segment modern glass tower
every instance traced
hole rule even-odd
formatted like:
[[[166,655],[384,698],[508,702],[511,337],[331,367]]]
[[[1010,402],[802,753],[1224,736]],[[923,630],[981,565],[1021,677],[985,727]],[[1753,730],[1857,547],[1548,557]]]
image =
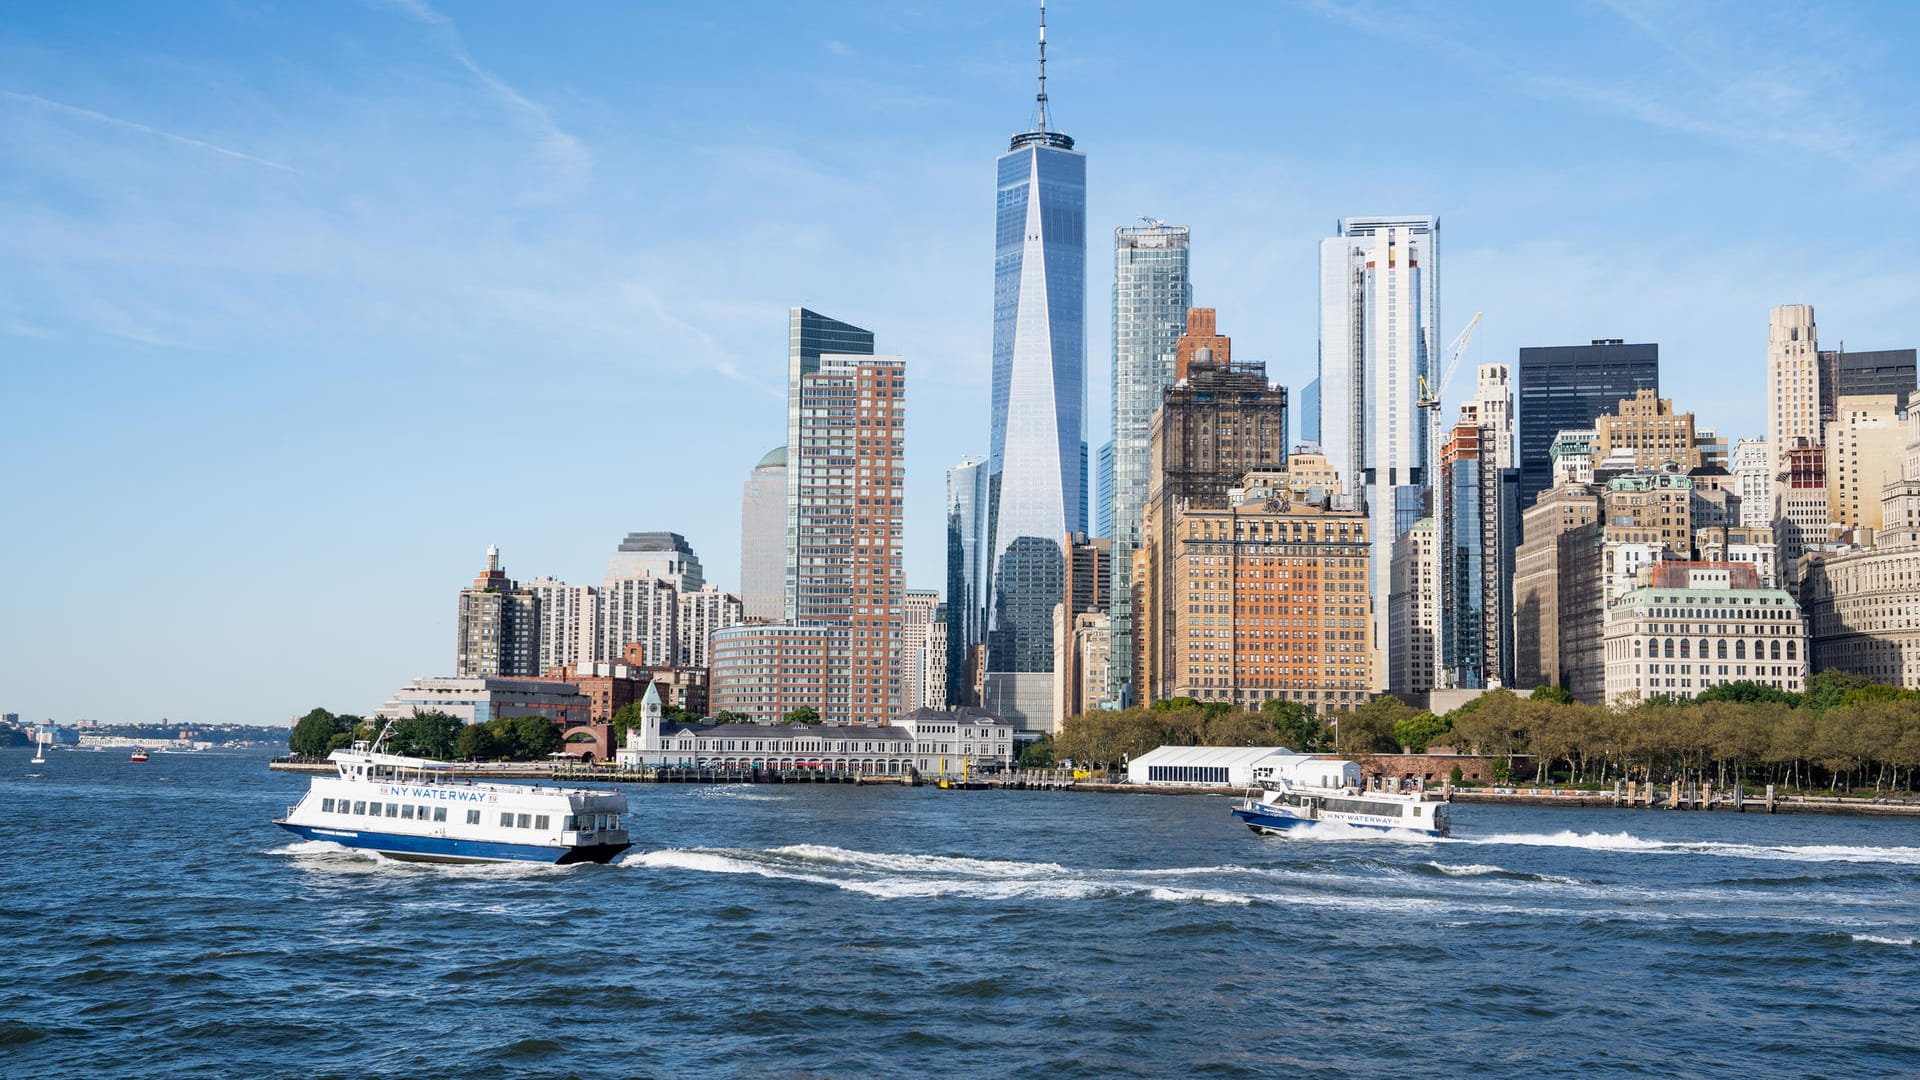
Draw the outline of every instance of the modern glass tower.
[[[1110,499],[1112,553],[1110,682],[1119,697],[1131,700],[1133,656],[1132,558],[1142,541],[1142,519],[1151,487],[1151,422],[1174,378],[1175,349],[1187,326],[1187,310],[1193,305],[1189,266],[1190,229],[1171,225],[1149,218],[1146,225],[1116,228],[1112,331],[1112,477]]]
[[[1009,150],[998,159],[992,393],[988,468],[991,514],[988,550],[992,551],[988,646],[989,683],[995,673],[1050,673],[1052,669],[1052,607],[1061,600],[1065,535],[1086,530],[1088,492],[1085,452],[1085,161],[1069,136],[1049,129],[1044,84],[1044,9],[1037,122],[1032,130],[1013,136]],[[1030,717],[1051,716],[1051,687],[1032,679],[1020,680],[1019,703],[1003,693],[1001,714],[1031,730]]]
[[[819,372],[822,354],[851,355],[874,355],[874,332],[798,307],[790,308],[787,448],[789,461],[797,461],[802,447],[800,428],[800,397],[803,377]],[[788,466],[785,551],[786,556],[784,611],[787,622],[799,618],[798,572],[799,568],[798,538],[800,523],[801,496],[797,470]]]
[[[968,702],[972,688],[966,676],[967,657],[973,647],[985,644],[987,597],[987,558],[983,549],[986,533],[986,512],[989,505],[987,475],[983,459],[970,455],[947,471],[947,624],[946,643],[947,701],[957,704]]]
[[[1542,492],[1552,486],[1553,466],[1549,448],[1560,430],[1593,428],[1596,417],[1616,411],[1621,400],[1644,388],[1659,392],[1659,351],[1657,343],[1629,344],[1620,339],[1593,339],[1589,345],[1520,348],[1516,372],[1518,415],[1517,464],[1520,471],[1520,513],[1534,505]]]

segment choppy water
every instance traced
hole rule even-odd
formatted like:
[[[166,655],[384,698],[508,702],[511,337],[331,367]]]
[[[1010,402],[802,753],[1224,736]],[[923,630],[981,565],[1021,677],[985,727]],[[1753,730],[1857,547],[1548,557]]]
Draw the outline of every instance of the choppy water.
[[[0,1076],[845,1076],[929,1070],[964,1076],[1347,1076],[1369,1074],[1920,1076],[1920,824],[1912,821],[1456,806],[1456,840],[1421,842],[1330,832],[1295,839],[1259,838],[1229,821],[1221,798],[794,787],[630,788],[640,846],[617,866],[441,868],[389,863],[289,837],[269,825],[307,781],[267,772],[260,754],[159,755],[139,766],[116,752],[57,751],[43,768],[13,750],[0,755]]]

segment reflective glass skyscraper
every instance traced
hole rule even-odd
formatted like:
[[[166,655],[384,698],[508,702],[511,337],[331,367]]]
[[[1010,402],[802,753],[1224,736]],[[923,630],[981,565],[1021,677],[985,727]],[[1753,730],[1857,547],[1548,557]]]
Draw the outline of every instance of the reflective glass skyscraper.
[[[984,549],[988,500],[987,475],[984,460],[970,455],[947,471],[947,635],[947,701],[964,704],[971,697],[972,687],[966,677],[966,661],[972,647],[985,644],[987,599],[987,558]]]
[[[1050,673],[1052,669],[1052,607],[1061,599],[1065,535],[1086,530],[1088,491],[1085,449],[1085,161],[1068,135],[1047,129],[1043,26],[1041,91],[1035,128],[1015,136],[997,166],[992,402],[988,467],[991,515],[988,549],[992,552],[988,647],[989,673]],[[1020,691],[1050,716],[1050,686]]]
[[[1550,447],[1559,430],[1592,428],[1598,416],[1614,412],[1623,398],[1629,398],[1642,388],[1659,392],[1659,347],[1655,343],[1629,344],[1620,339],[1593,339],[1589,345],[1520,348],[1517,367],[1518,431],[1517,464],[1520,471],[1520,513],[1534,505],[1541,492],[1552,486],[1553,468]]]
[[[1149,219],[1146,226],[1121,227],[1115,230],[1115,275],[1112,318],[1112,386],[1113,476],[1111,484],[1111,684],[1121,696],[1131,687],[1133,658],[1132,556],[1142,541],[1142,518],[1151,486],[1151,422],[1174,378],[1176,346],[1186,329],[1192,294],[1189,270],[1189,229]]]

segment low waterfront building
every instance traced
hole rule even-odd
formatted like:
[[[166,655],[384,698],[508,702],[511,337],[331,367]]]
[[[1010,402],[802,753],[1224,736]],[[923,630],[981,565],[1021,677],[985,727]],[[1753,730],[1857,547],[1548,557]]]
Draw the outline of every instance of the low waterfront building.
[[[1294,751],[1278,747],[1207,747],[1166,745],[1127,761],[1126,770],[1128,783],[1172,787],[1190,786],[1247,788],[1253,783],[1253,769],[1270,758],[1296,756]]]
[[[496,719],[535,715],[545,716],[566,728],[588,724],[592,719],[592,701],[575,686],[563,681],[472,676],[418,677],[398,692],[378,709],[376,717],[396,719],[409,716],[415,711],[442,711],[468,723],[486,724]]]
[[[1783,589],[1762,587],[1753,566],[1743,564],[1670,561],[1645,569],[1641,583],[1607,611],[1604,648],[1607,703],[1631,703],[1655,697],[1691,698],[1710,687],[1731,682],[1754,682],[1797,693],[1803,690],[1808,664],[1806,625],[1792,597]]]
[[[884,725],[855,724],[689,723],[664,721],[656,693],[642,698],[642,722],[629,730],[626,745],[618,751],[618,761],[624,766],[670,766],[775,769],[814,768],[895,776],[915,773],[937,775],[1007,768],[1013,761],[1014,725],[977,709],[915,710]]]

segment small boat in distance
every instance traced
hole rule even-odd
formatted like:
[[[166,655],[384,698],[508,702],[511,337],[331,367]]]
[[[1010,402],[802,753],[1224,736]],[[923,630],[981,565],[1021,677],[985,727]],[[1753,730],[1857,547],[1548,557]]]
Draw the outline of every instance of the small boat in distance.
[[[1361,770],[1355,762],[1296,756],[1277,756],[1253,768],[1254,784],[1245,799],[1232,805],[1231,813],[1257,834],[1276,834],[1290,828],[1325,822],[1343,824],[1367,829],[1405,831],[1439,837],[1449,836],[1449,805],[1443,801],[1429,801],[1423,791],[1401,793],[1366,790]]]
[[[144,763],[148,761],[149,757],[147,751],[143,748],[135,748],[130,755],[130,761],[136,763]]]
[[[46,764],[46,749],[52,744],[51,733],[39,730],[36,734],[36,750],[35,755],[31,760],[31,764]]]
[[[407,861],[450,863],[529,862],[556,864],[606,862],[632,846],[621,820],[627,809],[625,795],[617,791],[454,780],[449,763],[379,752],[386,730],[369,746],[364,740],[328,755],[338,772],[313,778],[307,795],[274,824],[307,839],[322,840]]]

